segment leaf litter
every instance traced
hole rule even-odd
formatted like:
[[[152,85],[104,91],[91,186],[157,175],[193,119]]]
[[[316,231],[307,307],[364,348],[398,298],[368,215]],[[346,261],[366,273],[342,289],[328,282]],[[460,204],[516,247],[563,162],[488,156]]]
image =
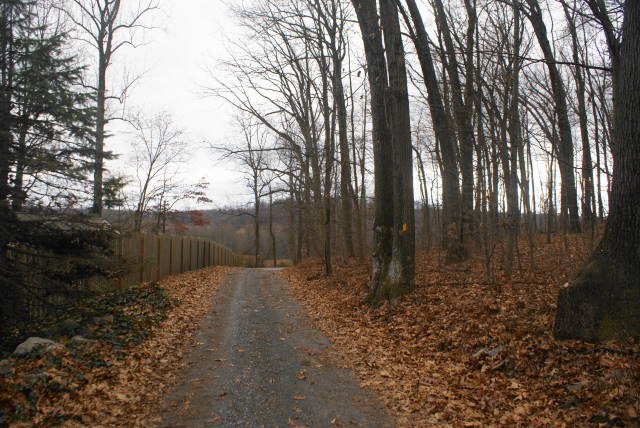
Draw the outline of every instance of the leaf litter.
[[[96,340],[78,344],[65,337],[59,339],[66,347],[62,349],[37,353],[25,359],[10,358],[10,368],[0,372],[0,426],[84,426],[99,427],[122,426],[145,427],[159,422],[158,409],[163,397],[178,373],[184,367],[183,357],[192,345],[192,339],[200,320],[212,308],[214,295],[220,283],[234,268],[218,266],[173,276],[156,283],[149,283],[103,296],[89,308],[76,308],[78,313],[94,314],[95,310],[108,315],[87,320],[91,338]]]
[[[534,270],[523,265],[510,276],[495,267],[496,283],[486,283],[482,259],[476,258],[454,265],[444,265],[444,254],[436,249],[418,254],[416,261],[416,290],[400,300],[373,308],[364,303],[369,275],[368,268],[352,260],[334,264],[334,276],[324,277],[320,260],[306,262],[283,272],[296,296],[309,313],[317,327],[330,337],[336,350],[360,378],[361,385],[376,391],[400,426],[640,426],[640,349],[638,344],[603,343],[596,345],[572,341],[555,341],[551,334],[558,290],[589,252],[583,237],[570,235],[567,242],[536,242]],[[528,246],[519,248],[524,260],[528,260]]]

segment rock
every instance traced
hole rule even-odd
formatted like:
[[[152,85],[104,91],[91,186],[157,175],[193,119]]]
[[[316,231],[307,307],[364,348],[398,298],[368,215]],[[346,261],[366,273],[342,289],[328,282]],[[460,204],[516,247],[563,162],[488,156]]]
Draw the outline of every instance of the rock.
[[[98,325],[106,325],[114,323],[114,319],[113,315],[106,315],[104,316],[98,317],[94,317],[93,322]]]
[[[505,350],[505,347],[502,345],[500,345],[494,348],[487,348],[489,347],[482,348],[471,356],[475,359],[479,359],[485,356],[490,358],[494,357]]]
[[[41,383],[46,383],[48,379],[46,375],[42,373],[34,373],[30,374],[27,374],[24,378],[28,385],[29,384],[33,386],[38,384]]]
[[[82,336],[78,335],[71,337],[71,342],[76,344],[85,345],[97,343],[97,341],[96,340],[88,339]]]
[[[83,329],[80,323],[73,319],[67,319],[57,324],[57,329],[61,335],[68,335],[76,334]]]
[[[577,383],[569,384],[565,385],[565,388],[570,392],[576,392],[582,389],[585,385],[583,382],[575,382]]]
[[[489,357],[493,357],[500,353],[500,352],[504,351],[505,347],[501,345],[487,351],[486,354]]]
[[[34,351],[34,350],[43,348],[44,352],[48,352],[52,351],[56,349],[62,349],[65,347],[59,343],[52,340],[38,337],[30,337],[24,342],[17,346],[13,353],[14,356],[22,357],[27,355]]]
[[[2,359],[4,360],[0,360],[0,374],[8,373],[12,366],[12,362],[8,359]],[[1,423],[0,426],[2,426]]]

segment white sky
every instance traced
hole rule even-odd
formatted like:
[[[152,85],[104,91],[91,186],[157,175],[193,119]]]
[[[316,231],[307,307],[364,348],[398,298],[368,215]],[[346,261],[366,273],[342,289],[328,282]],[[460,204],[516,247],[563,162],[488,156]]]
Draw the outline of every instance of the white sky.
[[[117,87],[125,68],[133,74],[147,72],[129,93],[126,107],[150,115],[165,110],[171,114],[177,127],[184,129],[190,145],[190,158],[185,168],[184,181],[194,183],[204,177],[210,184],[208,194],[216,207],[244,203],[252,200],[249,191],[242,183],[242,175],[236,171],[236,166],[228,161],[219,161],[216,154],[206,147],[204,140],[219,146],[227,141],[235,138],[233,126],[233,109],[220,100],[204,96],[202,86],[213,85],[213,77],[208,70],[215,72],[217,64],[227,56],[226,46],[238,38],[240,32],[224,1],[234,2],[239,0],[161,0],[161,10],[150,20],[159,28],[146,33],[148,44],[134,49],[123,50],[114,58],[109,77],[112,86]],[[130,160],[131,152],[129,145],[132,138],[124,124],[113,122],[107,130],[114,135],[107,142],[107,148],[122,156],[119,160],[110,162],[107,166],[113,173],[134,174]],[[415,182],[415,196],[419,198],[419,186]]]
[[[146,70],[144,75],[128,93],[126,107],[149,115],[164,110],[171,114],[177,127],[184,129],[189,146],[190,158],[185,168],[184,181],[195,182],[204,177],[210,184],[208,193],[215,207],[244,202],[250,198],[232,164],[219,162],[216,156],[202,141],[217,143],[232,137],[231,133],[232,109],[219,100],[203,95],[201,85],[212,84],[213,80],[208,70],[215,69],[219,60],[225,58],[227,41],[235,29],[234,21],[222,0],[161,0],[161,10],[152,21],[160,27],[147,33],[145,37],[149,43],[134,49],[123,50],[115,56],[109,77],[112,86],[116,87],[122,79],[124,69],[135,75]],[[133,136],[127,135],[127,127],[121,122],[112,122],[107,130],[114,135],[107,140],[107,148],[120,155],[120,159],[109,163],[107,167],[115,173],[132,174],[130,159],[131,150],[129,144]]]

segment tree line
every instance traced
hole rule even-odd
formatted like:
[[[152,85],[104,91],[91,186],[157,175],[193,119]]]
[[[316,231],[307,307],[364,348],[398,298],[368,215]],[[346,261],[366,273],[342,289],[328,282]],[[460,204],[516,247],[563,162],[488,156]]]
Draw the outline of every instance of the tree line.
[[[307,256],[322,256],[327,276],[331,274],[335,257],[373,258],[369,298],[372,304],[402,295],[414,287],[416,248],[441,245],[449,263],[460,262],[480,250],[491,279],[496,246],[503,247],[502,267],[509,274],[518,262],[517,242],[525,238],[532,249],[535,232],[570,234],[589,230],[595,238],[597,226],[606,221],[603,238],[594,247],[594,255],[572,283],[560,293],[556,336],[598,339],[638,333],[638,258],[639,254],[638,219],[637,87],[638,11],[636,3],[611,0],[429,0],[252,0],[232,9],[245,36],[233,42],[228,56],[208,86],[208,92],[227,101],[237,114],[237,138],[226,144],[211,143],[212,150],[243,165],[247,186],[252,190],[256,261],[260,258],[260,221],[276,203],[288,209],[288,251],[296,262]],[[165,114],[150,118],[118,114],[112,103],[122,102],[137,78],[128,79],[116,90],[110,83],[111,66],[122,49],[137,46],[159,4],[154,0],[139,0],[121,5],[121,0],[3,0],[0,4],[0,263],[10,273],[9,248],[31,236],[16,225],[24,208],[48,207],[59,210],[89,206],[97,217],[105,208],[121,204],[122,177],[108,176],[104,163],[113,157],[106,144],[109,122],[127,118],[137,136],[136,195],[132,228],[142,229],[145,217],[155,231],[165,230],[168,210],[181,198],[204,199],[203,182],[185,189],[171,181],[187,148],[181,132]]]
[[[532,249],[536,232],[571,234],[588,231],[594,240],[594,255],[576,278],[561,294],[555,332],[558,337],[574,337],[592,340],[637,334],[639,322],[637,205],[637,162],[633,87],[638,12],[633,2],[574,0],[449,1],[381,0],[326,1],[310,0],[261,0],[244,3],[233,10],[246,36],[234,44],[209,89],[236,109],[242,138],[214,149],[240,161],[251,178],[257,220],[262,197],[277,195],[289,208],[290,247],[296,261],[307,255],[323,257],[326,274],[331,275],[334,256],[373,256],[369,298],[372,303],[402,295],[414,287],[416,240],[421,248],[437,243],[445,249],[448,263],[468,259],[473,251],[482,251],[490,278],[496,245],[504,246],[502,266],[508,274],[514,267],[518,239],[526,239]],[[603,240],[595,242],[597,225],[606,221]]]

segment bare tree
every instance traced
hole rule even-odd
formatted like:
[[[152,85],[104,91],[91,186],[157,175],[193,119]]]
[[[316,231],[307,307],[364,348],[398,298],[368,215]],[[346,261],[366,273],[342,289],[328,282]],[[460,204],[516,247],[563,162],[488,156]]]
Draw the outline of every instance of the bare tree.
[[[580,231],[580,226],[577,199],[577,191],[575,182],[573,145],[571,125],[569,119],[567,103],[567,94],[564,82],[560,73],[543,17],[542,11],[538,0],[525,0],[525,4],[518,0],[522,10],[531,23],[540,47],[543,53],[548,72],[552,90],[555,112],[557,119],[559,140],[558,141],[558,161],[561,174],[561,203],[562,217],[568,231],[574,233]]]
[[[177,178],[179,170],[186,156],[186,143],[184,139],[184,132],[180,129],[176,128],[169,114],[164,111],[149,118],[139,115],[129,119],[134,131],[134,163],[136,170],[134,181],[136,206],[134,213],[134,230],[141,231],[144,214],[150,209],[152,202],[157,201],[161,207],[165,205],[165,197],[169,192],[178,188],[180,184]]]
[[[75,26],[76,38],[85,43],[96,52],[97,58],[95,66],[96,74],[95,84],[86,85],[95,92],[96,100],[96,124],[94,140],[94,159],[93,210],[96,214],[101,215],[103,204],[103,185],[104,163],[107,153],[105,149],[105,126],[110,120],[107,114],[107,102],[111,99],[122,99],[133,81],[126,83],[124,88],[118,96],[110,94],[107,86],[108,82],[108,72],[116,53],[126,46],[135,47],[139,45],[138,34],[141,30],[152,28],[144,22],[148,15],[158,9],[159,0],[138,0],[134,3],[126,2],[134,5],[129,9],[124,9],[121,5],[121,0],[70,0],[71,7],[65,10]]]
[[[457,159],[457,145],[454,124],[446,109],[429,44],[430,42],[419,8],[414,0],[406,0],[409,15],[401,8],[402,14],[414,44],[422,72],[436,138],[442,163],[442,200],[444,237],[444,245],[447,250],[447,258],[452,261],[468,258],[468,251],[460,240],[462,225],[462,209],[460,191],[459,171]]]
[[[574,280],[561,289],[558,300],[558,308],[553,332],[557,338],[596,341],[620,338],[636,338],[640,336],[640,247],[640,147],[638,140],[640,133],[640,122],[637,113],[640,109],[640,80],[638,76],[640,65],[640,3],[635,1],[625,1],[624,6],[624,20],[620,39],[612,32],[614,27],[604,6],[604,2],[594,1],[589,3],[594,15],[606,31],[614,78],[614,99],[613,140],[611,146],[614,165],[609,214],[603,238],[590,258]]]
[[[246,185],[252,191],[253,201],[253,213],[244,213],[254,218],[254,263],[256,267],[261,265],[261,231],[260,226],[261,218],[262,198],[271,195],[271,184],[275,177],[269,169],[269,153],[272,149],[268,146],[270,134],[267,128],[250,115],[237,117],[237,123],[242,139],[240,143],[233,142],[228,145],[209,145],[213,150],[219,153],[222,159],[229,159],[238,162],[242,174]]]

